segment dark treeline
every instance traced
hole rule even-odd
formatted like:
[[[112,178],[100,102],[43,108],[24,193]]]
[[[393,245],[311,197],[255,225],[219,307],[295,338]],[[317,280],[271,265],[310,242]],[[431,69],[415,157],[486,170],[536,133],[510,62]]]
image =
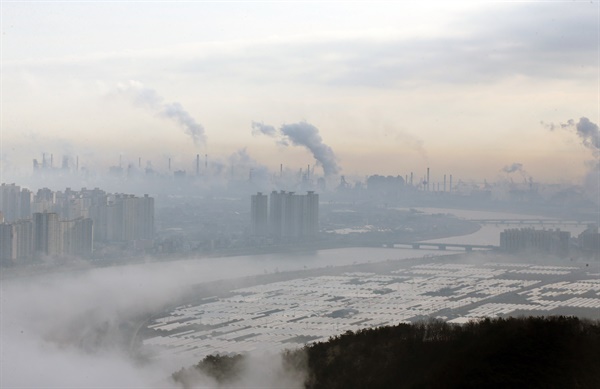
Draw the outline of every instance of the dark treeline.
[[[305,388],[557,388],[600,388],[600,323],[571,317],[527,318],[487,319],[462,325],[454,325],[435,320],[424,322],[348,332],[323,342],[314,343],[298,350],[283,352],[284,366],[290,369],[305,370]],[[191,384],[186,378],[196,369],[224,384],[240,375],[242,356],[208,356],[195,366],[172,374],[174,380],[187,386]]]

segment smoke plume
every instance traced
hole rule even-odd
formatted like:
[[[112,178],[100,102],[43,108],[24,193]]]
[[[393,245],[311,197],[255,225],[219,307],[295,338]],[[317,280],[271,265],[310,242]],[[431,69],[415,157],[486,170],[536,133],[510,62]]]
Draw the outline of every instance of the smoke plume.
[[[555,123],[542,123],[545,127],[553,131],[557,129],[564,129],[570,131],[574,131],[582,141],[583,145],[597,153],[600,148],[600,134],[598,125],[592,122],[586,117],[581,117],[577,123],[573,119],[569,119],[566,123],[553,124]]]
[[[521,171],[523,166],[521,163],[513,163],[513,164],[506,166],[501,170],[506,173],[511,173],[519,171]]]
[[[277,135],[277,131],[276,130],[273,126],[267,125],[263,123],[255,122],[253,121],[251,127],[252,125],[252,131],[253,135],[263,134],[269,136],[273,137]]]
[[[264,134],[269,136],[278,138],[277,143],[286,146],[292,145],[304,147],[310,151],[317,162],[323,169],[325,176],[330,176],[339,173],[340,169],[337,163],[337,159],[331,147],[323,143],[323,140],[319,133],[318,128],[304,121],[298,123],[282,125],[278,131],[272,126],[256,122],[252,122],[253,135]]]
[[[552,131],[558,129],[563,129],[569,131],[575,132],[581,140],[583,145],[592,151],[594,159],[586,162],[587,171],[583,181],[584,188],[590,199],[596,203],[600,202],[600,134],[598,125],[592,122],[586,117],[581,117],[577,123],[571,118],[565,123],[554,124],[541,122],[544,126]]]
[[[269,183],[269,172],[267,167],[254,160],[248,153],[246,147],[238,150],[229,156],[229,164],[237,170],[241,170],[245,172],[248,172],[250,180],[260,186],[267,188]]]
[[[154,90],[146,87],[141,83],[137,81],[129,81],[127,84],[118,84],[118,92],[126,96],[132,100],[134,104],[143,108],[150,110],[159,116],[173,120],[191,137],[195,145],[205,144],[206,140],[205,131],[203,126],[195,121],[195,119],[185,110],[179,102],[165,103],[163,98]]]

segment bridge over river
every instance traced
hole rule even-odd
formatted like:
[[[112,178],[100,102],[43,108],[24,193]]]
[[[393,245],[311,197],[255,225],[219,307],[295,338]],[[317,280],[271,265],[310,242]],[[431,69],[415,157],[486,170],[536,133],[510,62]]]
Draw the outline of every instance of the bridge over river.
[[[436,248],[440,250],[446,250],[454,248],[459,248],[463,249],[468,252],[475,250],[473,249],[486,250],[498,250],[500,246],[490,245],[464,244],[446,243],[424,242],[412,242],[408,243],[389,243],[384,245],[384,247],[391,248],[397,248],[420,249],[427,249]]]
[[[562,225],[581,226],[586,226],[590,224],[594,224],[596,222],[590,221],[564,220],[556,219],[535,219],[503,218],[490,218],[488,219],[468,219],[469,221],[480,224],[510,225],[516,225],[543,226],[558,226]]]

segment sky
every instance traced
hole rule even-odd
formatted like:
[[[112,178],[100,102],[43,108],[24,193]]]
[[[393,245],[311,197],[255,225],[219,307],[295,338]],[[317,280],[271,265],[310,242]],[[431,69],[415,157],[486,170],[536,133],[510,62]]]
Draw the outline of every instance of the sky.
[[[209,161],[226,161],[241,151],[274,173],[282,165],[293,170],[316,164],[316,175],[346,176],[423,174],[428,166],[434,175],[451,174],[462,179],[491,180],[510,174],[502,169],[518,163],[537,181],[578,183],[588,173],[589,161],[597,158],[568,125],[561,129],[560,124],[586,117],[593,123],[600,123],[599,68],[600,6],[595,2],[180,2],[2,2],[1,104],[2,174],[30,172],[32,159],[47,154],[78,156],[83,167],[101,170],[120,161],[150,161],[155,169],[166,171],[169,157],[175,168],[192,171],[195,154],[208,155]],[[253,123],[272,128],[274,132],[257,131]]]

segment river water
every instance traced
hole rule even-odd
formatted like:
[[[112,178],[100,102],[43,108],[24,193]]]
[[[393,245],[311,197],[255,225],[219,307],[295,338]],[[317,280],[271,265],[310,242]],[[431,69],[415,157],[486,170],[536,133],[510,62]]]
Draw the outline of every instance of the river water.
[[[482,225],[481,229],[474,233],[465,235],[439,239],[427,240],[427,242],[462,244],[493,245],[499,245],[500,237],[500,233],[506,229],[535,227],[537,229],[543,228],[550,229],[559,229],[563,231],[569,231],[572,237],[578,235],[588,227],[584,224],[579,225],[567,224],[545,224],[542,226],[516,223],[514,224],[488,224]],[[467,220],[504,219],[525,220],[537,219],[544,220],[549,218],[541,216],[537,216],[496,212],[453,209],[433,208],[417,208],[417,210],[428,214],[449,214]]]

